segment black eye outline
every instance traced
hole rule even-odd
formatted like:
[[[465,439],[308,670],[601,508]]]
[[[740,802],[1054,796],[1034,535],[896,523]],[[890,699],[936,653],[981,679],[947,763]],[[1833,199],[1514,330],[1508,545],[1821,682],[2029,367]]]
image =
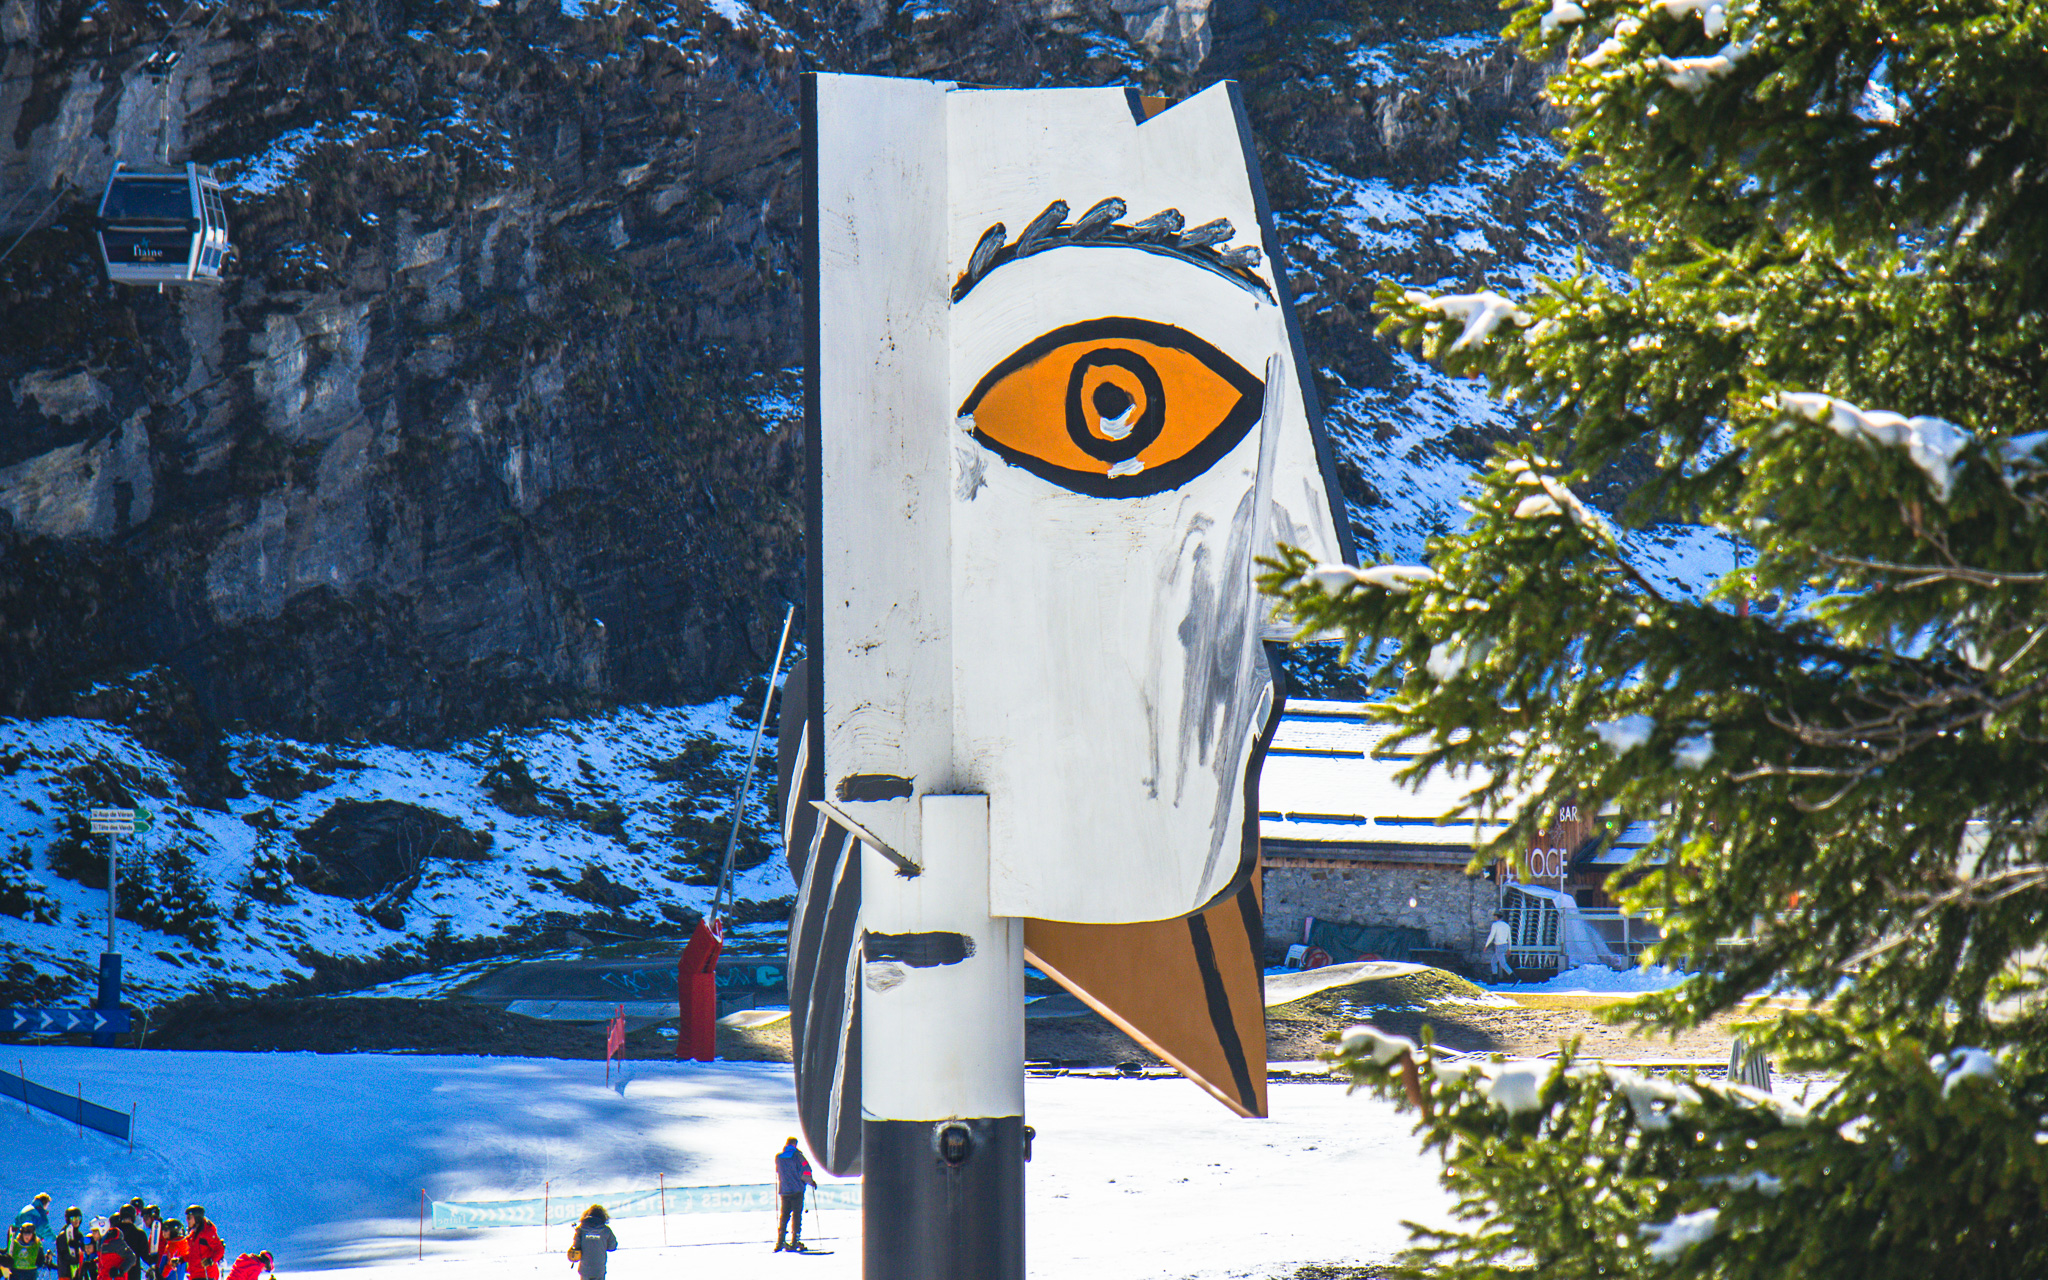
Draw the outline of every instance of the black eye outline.
[[[1165,427],[1166,399],[1162,378],[1147,360],[1133,352],[1112,348],[1090,352],[1078,359],[1070,373],[1065,404],[1068,437],[1085,453],[1112,465],[1138,456],[1159,437]],[[1113,439],[1097,435],[1088,426],[1087,409],[1092,406],[1099,417],[1108,418],[1117,416],[1103,407],[1104,391],[1124,397],[1127,411],[1136,402],[1121,388],[1110,382],[1099,383],[1085,406],[1082,389],[1089,371],[1100,368],[1119,368],[1133,375],[1145,393],[1145,405],[1138,420],[1123,437]]]
[[[1057,328],[1034,339],[998,363],[977,384],[957,413],[969,419],[988,392],[1014,373],[1071,344],[1109,339],[1127,339],[1185,352],[1240,395],[1235,404],[1198,444],[1177,458],[1129,475],[1100,475],[1068,469],[994,439],[977,426],[971,433],[978,442],[1010,463],[1061,487],[1088,496],[1114,499],[1148,496],[1177,488],[1205,472],[1240,443],[1263,415],[1265,383],[1215,346],[1177,326],[1127,317],[1106,317]],[[1084,363],[1103,352],[1080,357],[1070,378],[1064,405],[1068,433],[1087,454],[1110,463],[1137,456],[1150,440],[1110,457],[1110,444],[1085,430],[1079,391]],[[1155,383],[1148,383],[1149,409],[1157,412],[1162,422],[1152,433],[1156,439],[1167,410],[1163,395],[1152,393],[1158,375],[1146,366]],[[1136,429],[1116,446],[1129,446],[1142,432]]]

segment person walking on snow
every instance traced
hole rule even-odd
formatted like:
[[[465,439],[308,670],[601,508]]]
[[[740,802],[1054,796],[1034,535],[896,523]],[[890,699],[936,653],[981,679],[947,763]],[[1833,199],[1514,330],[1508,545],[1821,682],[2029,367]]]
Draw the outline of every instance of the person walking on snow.
[[[602,1280],[606,1273],[608,1253],[617,1249],[618,1241],[608,1222],[608,1212],[599,1204],[592,1204],[584,1212],[578,1224],[572,1246],[581,1280]]]
[[[1504,976],[1513,977],[1513,970],[1508,958],[1508,950],[1512,942],[1512,931],[1503,914],[1497,913],[1487,935],[1486,944],[1489,977]]]
[[[225,1247],[214,1224],[207,1217],[204,1207],[194,1204],[186,1209],[187,1273],[189,1280],[219,1280],[219,1264],[225,1257]]]
[[[267,1249],[254,1254],[246,1253],[238,1256],[228,1274],[228,1280],[256,1280],[266,1272],[274,1273],[274,1264],[273,1255]]]
[[[792,1135],[775,1158],[779,1195],[779,1208],[775,1251],[806,1252],[801,1240],[801,1225],[805,1190],[816,1186],[812,1170],[798,1145],[798,1139]],[[789,1239],[785,1244],[785,1230]]]

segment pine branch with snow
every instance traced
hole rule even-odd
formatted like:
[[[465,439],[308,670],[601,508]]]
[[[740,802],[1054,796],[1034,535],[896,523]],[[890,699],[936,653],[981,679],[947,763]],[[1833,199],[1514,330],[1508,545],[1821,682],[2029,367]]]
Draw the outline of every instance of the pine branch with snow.
[[[1628,1015],[1670,1028],[1694,1026],[1767,990],[1821,1003],[1769,1021],[1774,1049],[1844,1081],[1796,1137],[1776,1146],[1710,1101],[1657,1129],[1606,1075],[1488,1076],[1512,1108],[1459,1094],[1423,1120],[1471,1210],[1465,1230],[1430,1238],[1442,1274],[1778,1276],[2047,1276],[2048,1019],[2048,589],[2048,169],[2048,10],[1981,0],[1930,10],[1898,0],[1524,0],[1508,27],[1532,58],[1558,68],[1549,93],[1569,117],[1562,133],[1622,236],[1641,246],[1625,289],[1582,270],[1511,299],[1480,293],[1445,298],[1390,280],[1375,291],[1383,333],[1520,404],[1537,424],[1529,442],[1501,451],[1473,485],[1466,527],[1431,541],[1414,589],[1328,592],[1301,555],[1283,553],[1262,583],[1304,629],[1343,635],[1382,661],[1371,682],[1400,690],[1380,712],[1417,751],[1411,774],[1446,770],[1473,783],[1461,816],[1495,809],[1514,818],[1473,865],[1528,847],[1565,803],[1654,822],[1657,835],[1607,887],[1628,909],[1658,918],[1661,957],[1701,965],[1699,978],[1630,1003]],[[1694,597],[1646,576],[1615,530],[1707,524],[1728,538],[1728,572]],[[1636,478],[1629,498],[1598,511],[1586,498],[1617,472]],[[1351,1055],[1362,1080],[1407,1099],[1411,1083]]]
[[[1362,1026],[1344,1034],[1326,1059],[1353,1083],[1416,1115],[1424,1147],[1439,1152],[1463,1231],[1411,1227],[1417,1243],[1405,1261],[1415,1274],[1442,1280],[1648,1276],[1756,1280],[1792,1276],[1816,1280],[1918,1280],[1932,1274],[2020,1280],[2048,1254],[2048,1218],[2038,1207],[2048,1171],[2048,1062],[2033,1051],[1995,1055],[1970,1044],[1938,1049],[1911,1033],[1864,1030],[1821,1012],[1778,1041],[1791,1063],[1848,1062],[1844,1078],[1804,1102],[1711,1077],[1654,1075],[1584,1060],[1569,1046],[1554,1059],[1520,1062],[1455,1056]]]

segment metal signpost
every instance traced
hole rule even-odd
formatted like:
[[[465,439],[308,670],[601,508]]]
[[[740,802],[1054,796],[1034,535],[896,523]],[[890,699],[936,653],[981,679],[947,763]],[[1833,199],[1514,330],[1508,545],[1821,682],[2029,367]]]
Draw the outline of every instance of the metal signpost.
[[[92,834],[108,836],[107,942],[100,960],[98,989],[94,1008],[107,1016],[105,1023],[94,1025],[92,1042],[95,1047],[113,1047],[115,1034],[126,1029],[126,1014],[120,1011],[121,957],[117,947],[118,839],[146,834],[153,824],[149,811],[139,808],[94,808],[89,811]],[[113,1026],[114,1014],[119,1014],[120,1027]]]

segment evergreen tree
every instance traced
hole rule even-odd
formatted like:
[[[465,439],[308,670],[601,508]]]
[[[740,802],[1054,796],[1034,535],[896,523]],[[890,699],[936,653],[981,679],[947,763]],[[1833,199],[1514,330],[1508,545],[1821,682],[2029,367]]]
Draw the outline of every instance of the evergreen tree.
[[[1362,1029],[1337,1054],[1359,1080],[1422,1111],[1424,1140],[1441,1150],[1467,1229],[1423,1236],[1413,1262],[1435,1276],[2048,1277],[2048,1027],[2042,947],[2048,933],[2048,406],[2048,7],[2002,0],[1536,0],[1509,23],[1531,57],[1551,63],[1569,150],[1639,253],[1625,290],[1584,271],[1516,299],[1379,288],[1384,330],[1524,406],[1537,428],[1478,477],[1465,530],[1431,542],[1427,567],[1317,567],[1295,552],[1265,581],[1300,625],[1398,654],[1378,682],[1401,685],[1387,712],[1422,750],[1416,771],[1470,767],[1472,809],[1514,817],[1485,859],[1532,843],[1566,803],[1653,820],[1659,837],[1612,885],[1627,908],[1661,916],[1664,955],[1704,960],[1704,975],[1637,1006],[1659,1023],[1689,1026],[1769,988],[1825,1004],[1774,1018],[1769,1042],[1786,1060],[1842,1079],[1810,1109],[1725,1083],[1652,1081],[1588,1064],[1462,1066]],[[1579,495],[1620,467],[1644,478],[1617,519],[1633,526],[1687,520],[1720,528],[1743,549],[1739,563],[1698,599],[1657,582]]]

